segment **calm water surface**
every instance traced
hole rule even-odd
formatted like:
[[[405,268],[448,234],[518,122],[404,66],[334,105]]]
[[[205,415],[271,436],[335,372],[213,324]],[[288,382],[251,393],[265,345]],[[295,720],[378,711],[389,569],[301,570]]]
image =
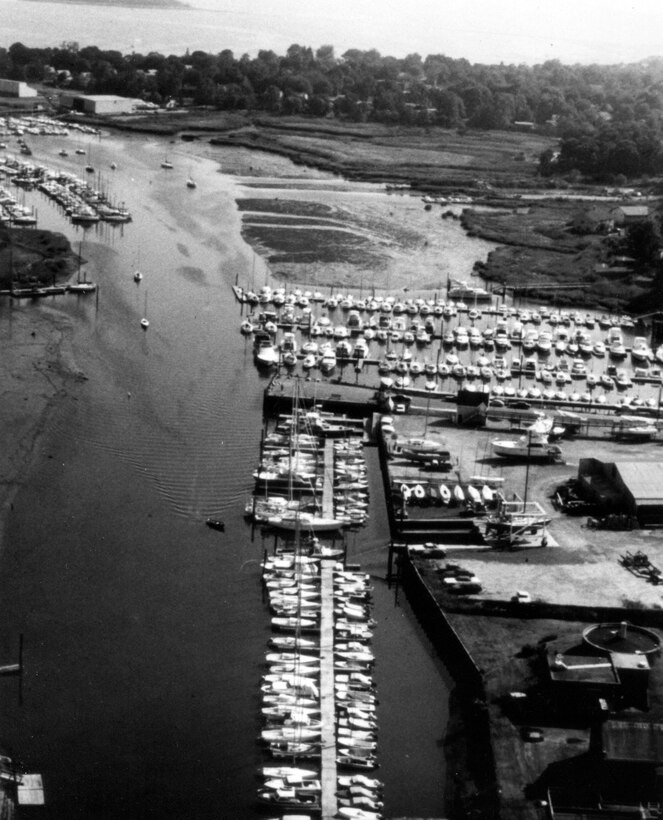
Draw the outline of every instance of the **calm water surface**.
[[[216,163],[200,157],[181,157],[177,174],[159,172],[164,147],[149,141],[116,138],[91,145],[95,164],[105,167],[116,157],[121,167],[105,184],[131,207],[135,220],[123,229],[74,230],[40,193],[27,196],[39,209],[40,226],[64,231],[79,244],[91,275],[100,285],[99,297],[59,297],[51,303],[0,305],[0,333],[11,334],[11,311],[48,311],[52,304],[75,320],[74,357],[89,379],[61,399],[37,448],[35,468],[16,498],[8,529],[0,583],[3,618],[0,657],[14,657],[19,634],[26,636],[23,705],[18,706],[16,680],[3,679],[0,718],[1,740],[29,770],[43,772],[48,803],[44,816],[54,818],[253,817],[258,751],[258,690],[270,620],[262,600],[258,565],[264,545],[252,540],[241,514],[258,454],[264,381],[255,372],[247,346],[238,332],[239,314],[229,289],[235,278],[265,271],[239,236],[238,180],[216,172]],[[387,814],[441,815],[444,763],[439,743],[446,721],[446,684],[406,608],[394,606],[393,596],[379,581],[385,570],[378,536],[368,530],[365,559],[376,578],[378,678],[381,702],[381,773],[387,784]],[[34,141],[35,160],[55,164],[58,144]],[[206,529],[204,519],[213,513],[226,519],[225,535]],[[182,180],[192,172],[200,184],[192,199]],[[145,334],[138,321],[146,312],[152,325]],[[136,266],[145,274],[139,286],[132,279]]]

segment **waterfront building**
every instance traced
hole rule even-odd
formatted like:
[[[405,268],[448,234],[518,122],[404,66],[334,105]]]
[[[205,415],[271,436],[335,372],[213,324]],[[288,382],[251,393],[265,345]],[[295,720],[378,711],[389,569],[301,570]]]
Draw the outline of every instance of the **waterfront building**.
[[[0,96],[5,97],[26,98],[35,97],[38,95],[37,91],[26,83],[21,81],[6,79],[0,79]]]

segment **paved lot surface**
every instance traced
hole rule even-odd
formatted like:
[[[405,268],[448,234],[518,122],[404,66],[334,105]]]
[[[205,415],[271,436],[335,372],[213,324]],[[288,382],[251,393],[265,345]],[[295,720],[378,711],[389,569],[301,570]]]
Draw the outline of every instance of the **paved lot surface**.
[[[657,531],[625,531],[591,530],[586,527],[587,516],[568,516],[557,511],[552,504],[551,498],[557,486],[577,474],[579,459],[590,456],[607,461],[641,461],[645,471],[648,463],[661,459],[661,444],[654,442],[642,444],[621,444],[608,440],[562,440],[563,464],[531,464],[528,472],[525,464],[512,462],[493,456],[490,444],[494,438],[515,437],[519,434],[493,430],[464,430],[444,422],[427,423],[424,415],[395,416],[394,426],[398,437],[423,436],[446,441],[453,463],[451,471],[444,473],[423,470],[398,458],[391,463],[392,474],[453,484],[466,482],[473,474],[503,478],[505,496],[510,499],[516,494],[538,502],[551,517],[549,529],[551,546],[502,551],[485,547],[452,549],[448,553],[477,575],[483,586],[482,597],[493,599],[509,599],[518,590],[527,590],[532,598],[553,603],[610,606],[639,605],[656,608],[663,606],[663,584],[657,586],[625,569],[618,561],[620,554],[643,550],[654,564],[663,569],[663,536]],[[436,514],[433,506],[426,514]]]

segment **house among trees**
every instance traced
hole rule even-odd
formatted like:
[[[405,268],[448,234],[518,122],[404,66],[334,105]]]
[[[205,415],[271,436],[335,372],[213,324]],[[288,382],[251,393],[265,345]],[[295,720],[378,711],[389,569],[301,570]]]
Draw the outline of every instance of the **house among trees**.
[[[622,205],[611,209],[611,218],[616,226],[626,226],[640,222],[649,218],[649,209],[647,205]]]

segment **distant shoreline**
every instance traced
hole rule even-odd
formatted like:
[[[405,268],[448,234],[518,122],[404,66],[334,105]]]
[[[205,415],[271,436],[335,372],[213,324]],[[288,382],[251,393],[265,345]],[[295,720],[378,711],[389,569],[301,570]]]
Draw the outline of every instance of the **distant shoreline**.
[[[192,9],[190,5],[179,0],[120,0],[119,2],[116,0],[24,0],[27,2],[39,2],[82,5],[92,5],[113,6],[134,7],[160,9]]]

